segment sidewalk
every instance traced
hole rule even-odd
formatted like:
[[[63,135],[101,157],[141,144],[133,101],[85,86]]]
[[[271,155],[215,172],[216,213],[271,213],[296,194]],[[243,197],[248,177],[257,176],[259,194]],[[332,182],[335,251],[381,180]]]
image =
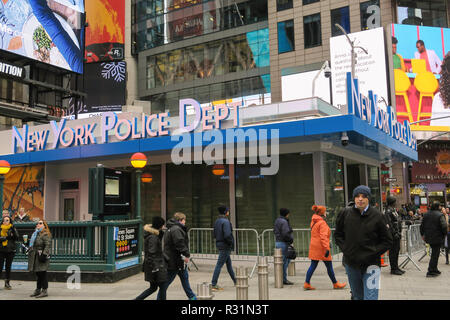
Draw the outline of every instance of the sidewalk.
[[[422,271],[418,271],[414,265],[410,262],[405,269],[406,273],[402,276],[390,275],[389,267],[382,268],[380,300],[444,300],[450,298],[450,265],[445,265],[445,258],[441,256],[439,260],[439,270],[443,273],[437,278],[425,278],[429,257],[425,257],[420,263],[416,261],[422,256],[418,253],[414,258]],[[296,276],[287,277],[296,284],[279,289],[274,289],[273,265],[269,265],[269,294],[270,300],[350,300],[350,290],[348,286],[341,290],[333,290],[331,282],[327,275],[325,265],[320,262],[310,283],[317,288],[313,291],[304,291],[302,287],[309,262],[298,262],[296,266]],[[148,282],[144,282],[144,273],[136,275],[112,284],[92,284],[82,283],[80,289],[68,289],[66,283],[49,282],[49,296],[41,300],[131,300],[148,287]],[[3,290],[4,281],[0,279],[0,300],[37,300],[29,297],[35,288],[35,282],[25,281],[11,281],[12,290]],[[211,281],[215,262],[211,260],[194,260],[199,269],[198,271],[191,265],[190,280],[192,289],[197,292],[197,284]],[[225,291],[213,292],[215,300],[236,300],[236,291],[224,265],[219,280],[219,285],[223,287]],[[167,295],[168,300],[187,300],[178,278],[176,278],[168,290]],[[258,300],[258,278],[257,269],[249,282],[249,300]],[[347,278],[341,262],[333,262],[337,280],[343,282],[347,282]],[[250,273],[252,265],[241,262],[234,262],[232,267],[247,266]],[[156,300],[156,293],[154,293],[148,300]]]

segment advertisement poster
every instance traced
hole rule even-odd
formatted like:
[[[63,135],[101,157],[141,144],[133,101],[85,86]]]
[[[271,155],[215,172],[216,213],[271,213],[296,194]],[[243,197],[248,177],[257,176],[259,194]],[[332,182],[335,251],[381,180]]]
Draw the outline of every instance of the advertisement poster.
[[[138,236],[137,227],[133,226],[134,227],[116,227],[115,230],[114,236],[116,251],[116,260],[139,254],[138,253]]]
[[[88,24],[86,28],[86,44],[85,57],[88,63],[93,62],[111,61],[124,59],[125,18],[125,0],[90,0],[86,2],[86,20]]]
[[[367,50],[368,54],[364,53],[361,49],[354,49],[357,55],[356,60],[355,76],[359,81],[361,93],[366,96],[369,90],[373,90],[378,96],[378,106],[384,109],[389,104],[388,95],[384,35],[383,27],[349,34],[350,39],[359,46]],[[346,76],[347,72],[351,72],[351,48],[345,35],[330,38],[330,46],[332,77],[333,104],[340,109],[347,104],[347,95]]]
[[[424,183],[430,184],[433,183],[448,183],[450,180],[450,142],[446,141],[437,141],[435,142],[428,142],[419,146],[418,151],[419,157],[418,162],[413,163],[412,172],[412,182],[417,184]]]
[[[393,69],[394,75],[397,116],[399,121],[407,120],[414,122],[433,118],[432,120],[421,122],[411,126],[411,130],[450,131],[450,28],[443,28],[403,25],[395,24],[391,26],[392,41]],[[441,117],[449,116],[447,119]]]
[[[82,26],[84,14],[84,0],[50,0],[46,1],[38,0],[1,0],[0,5],[0,49],[7,51],[78,73],[83,73],[83,54],[84,32]]]
[[[26,166],[24,167],[13,167],[5,177],[3,196],[3,210],[8,210],[13,218],[14,219],[18,213],[20,208],[23,207],[30,220],[43,218],[44,202],[44,174],[45,170],[44,166]]]

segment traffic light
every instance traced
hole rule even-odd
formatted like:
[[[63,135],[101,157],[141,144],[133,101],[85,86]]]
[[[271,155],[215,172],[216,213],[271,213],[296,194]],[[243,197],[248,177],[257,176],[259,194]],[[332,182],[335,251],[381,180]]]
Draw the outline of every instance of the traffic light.
[[[338,162],[337,165],[337,172],[340,173],[342,172],[342,163]]]
[[[398,188],[393,188],[393,193],[397,194],[401,194],[402,192],[402,188],[396,187]]]

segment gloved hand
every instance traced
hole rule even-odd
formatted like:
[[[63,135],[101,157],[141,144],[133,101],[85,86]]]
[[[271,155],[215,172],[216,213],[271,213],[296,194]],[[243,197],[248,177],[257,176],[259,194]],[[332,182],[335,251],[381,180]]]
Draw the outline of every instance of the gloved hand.
[[[328,257],[330,253],[328,249],[325,253],[324,257],[325,256],[326,259]]]

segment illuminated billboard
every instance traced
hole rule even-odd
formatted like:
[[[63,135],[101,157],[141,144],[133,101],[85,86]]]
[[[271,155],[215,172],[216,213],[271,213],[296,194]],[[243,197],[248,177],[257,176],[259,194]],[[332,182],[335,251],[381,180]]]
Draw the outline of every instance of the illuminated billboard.
[[[79,73],[83,73],[83,52],[84,32],[82,27],[84,14],[84,0],[49,0],[45,1],[39,0],[2,0],[0,4],[0,49],[4,50],[58,67]]]
[[[411,130],[432,131],[450,131],[450,29],[442,28],[391,24],[392,44],[392,65],[394,80],[397,116],[399,121],[407,120],[413,122],[429,119],[431,121],[424,121],[411,126]]]
[[[378,28],[349,34],[349,38],[358,46],[364,48],[367,52],[367,54],[362,50],[358,48],[354,49],[357,55],[356,59],[355,76],[359,81],[361,93],[366,95],[369,90],[372,90],[378,94],[378,106],[385,109],[389,102],[388,97],[386,58],[385,52],[384,33],[383,28]],[[351,72],[351,48],[345,35],[330,38],[330,46],[332,77],[332,88],[333,104],[340,109],[347,104],[347,91],[346,78],[347,72]]]
[[[125,18],[125,0],[90,0],[86,2],[86,20],[88,25],[86,28],[86,44],[85,57],[87,62],[104,62],[124,59]]]

